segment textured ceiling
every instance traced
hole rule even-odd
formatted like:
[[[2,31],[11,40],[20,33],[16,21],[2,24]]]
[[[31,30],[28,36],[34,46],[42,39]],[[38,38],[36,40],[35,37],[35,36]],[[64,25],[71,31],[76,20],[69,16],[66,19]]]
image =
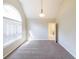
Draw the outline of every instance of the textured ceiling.
[[[41,6],[41,0],[20,0],[21,3],[25,12],[27,17],[30,18],[41,18],[39,17]],[[55,18],[58,12],[63,0],[43,0],[43,6],[44,12],[46,16],[43,18]]]

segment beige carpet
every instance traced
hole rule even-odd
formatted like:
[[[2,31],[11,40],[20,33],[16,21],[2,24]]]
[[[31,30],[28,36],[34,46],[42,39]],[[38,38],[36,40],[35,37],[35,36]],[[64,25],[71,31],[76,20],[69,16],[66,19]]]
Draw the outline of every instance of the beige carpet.
[[[57,43],[53,42],[54,41],[42,40],[32,40],[32,42],[31,40],[29,44],[24,43],[26,44],[24,44],[13,52],[13,53],[6,57],[5,59],[76,59],[72,57],[74,56],[70,56],[72,55],[70,54],[62,47]]]

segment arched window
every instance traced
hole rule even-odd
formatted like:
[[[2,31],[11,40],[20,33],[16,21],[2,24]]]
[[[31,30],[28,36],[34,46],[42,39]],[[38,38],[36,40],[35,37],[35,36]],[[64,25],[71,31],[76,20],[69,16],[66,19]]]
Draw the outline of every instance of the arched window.
[[[21,16],[19,12],[14,6],[6,4],[3,5],[4,11],[3,24],[3,42],[4,44],[7,43],[11,42],[15,40],[19,37],[21,36],[22,32],[22,21]]]

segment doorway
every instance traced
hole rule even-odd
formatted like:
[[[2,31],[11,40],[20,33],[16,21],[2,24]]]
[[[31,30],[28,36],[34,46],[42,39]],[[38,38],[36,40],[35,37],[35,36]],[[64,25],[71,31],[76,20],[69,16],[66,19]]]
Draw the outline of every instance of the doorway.
[[[52,40],[56,41],[56,23],[48,23],[48,40]]]

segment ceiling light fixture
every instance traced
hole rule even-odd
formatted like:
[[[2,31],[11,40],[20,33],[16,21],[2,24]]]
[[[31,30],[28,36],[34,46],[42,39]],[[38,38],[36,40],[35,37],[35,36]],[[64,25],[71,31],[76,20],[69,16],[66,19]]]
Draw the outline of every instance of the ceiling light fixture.
[[[42,17],[46,16],[45,15],[43,11],[43,0],[41,0],[41,12],[39,16]]]

